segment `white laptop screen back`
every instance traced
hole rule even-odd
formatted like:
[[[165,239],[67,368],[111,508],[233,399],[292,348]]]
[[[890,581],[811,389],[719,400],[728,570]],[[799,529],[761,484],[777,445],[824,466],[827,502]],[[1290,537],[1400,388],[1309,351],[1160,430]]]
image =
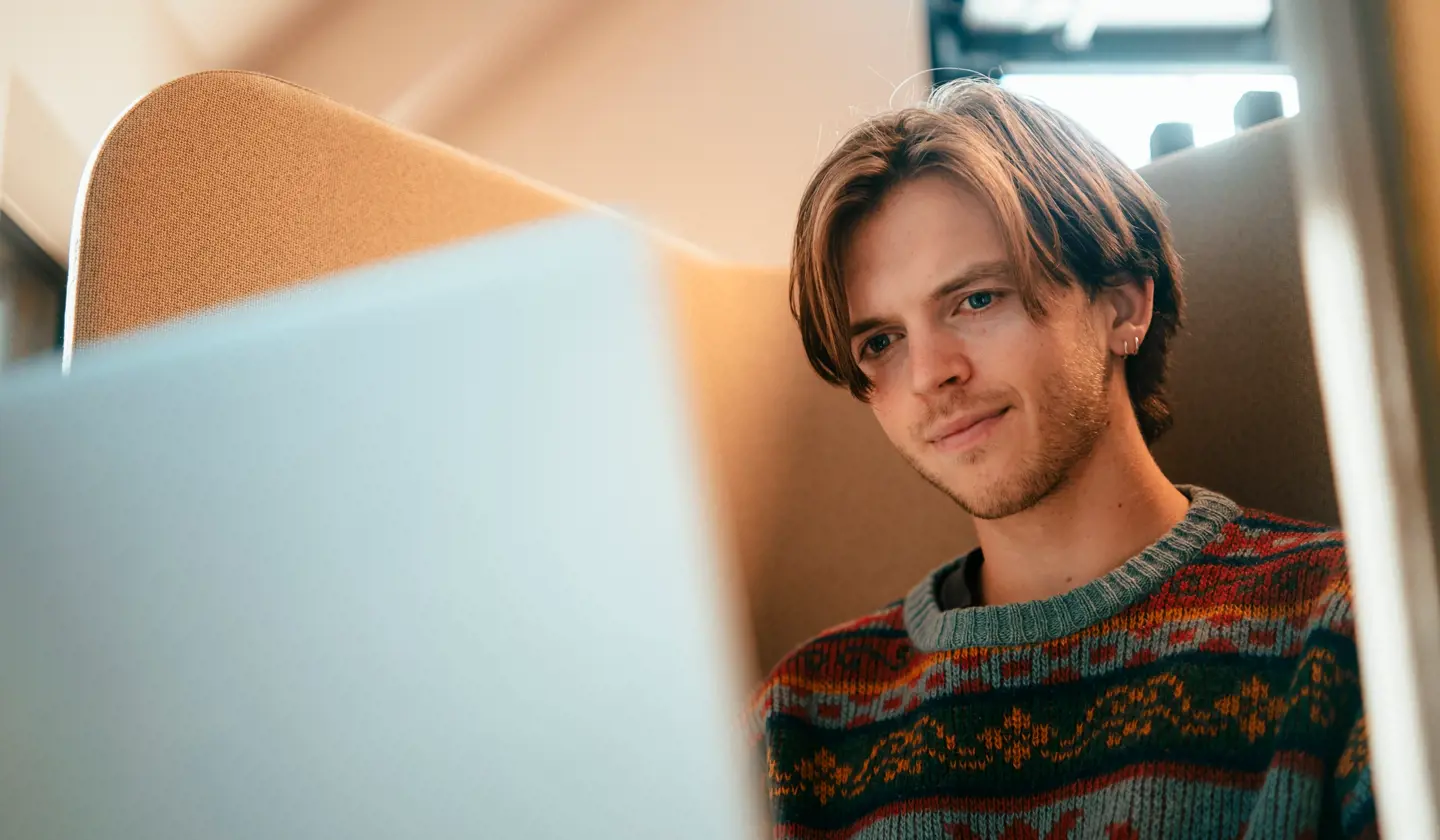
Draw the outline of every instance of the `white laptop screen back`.
[[[69,377],[37,368],[0,378],[0,835],[8,840],[145,838],[742,837],[756,824],[737,721],[736,665],[663,308],[646,246],[620,222],[573,217],[422,254],[79,353]]]

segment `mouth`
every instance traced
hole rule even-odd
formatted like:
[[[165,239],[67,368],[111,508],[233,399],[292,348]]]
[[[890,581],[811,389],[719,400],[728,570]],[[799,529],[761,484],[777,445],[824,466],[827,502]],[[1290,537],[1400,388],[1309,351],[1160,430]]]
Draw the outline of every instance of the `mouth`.
[[[1002,408],[968,414],[946,422],[929,435],[928,441],[939,450],[949,452],[960,451],[975,446],[987,437],[1009,410],[1007,406]]]

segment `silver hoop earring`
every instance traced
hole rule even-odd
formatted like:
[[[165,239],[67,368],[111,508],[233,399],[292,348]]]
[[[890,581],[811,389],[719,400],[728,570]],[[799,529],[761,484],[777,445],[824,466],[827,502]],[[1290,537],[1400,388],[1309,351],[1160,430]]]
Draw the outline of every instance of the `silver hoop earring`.
[[[1131,355],[1130,349],[1129,347],[1130,341],[1128,338],[1124,340],[1122,355],[1127,357]]]

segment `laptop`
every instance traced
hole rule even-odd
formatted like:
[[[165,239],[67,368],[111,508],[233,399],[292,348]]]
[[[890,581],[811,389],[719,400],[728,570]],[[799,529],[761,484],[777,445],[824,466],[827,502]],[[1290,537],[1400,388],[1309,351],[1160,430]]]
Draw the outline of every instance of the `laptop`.
[[[56,360],[0,375],[0,836],[10,840],[254,838],[739,838],[757,834],[760,784],[740,730],[743,666],[697,466],[658,266],[640,235],[614,218],[566,217],[359,269],[315,284],[81,350],[64,376]]]

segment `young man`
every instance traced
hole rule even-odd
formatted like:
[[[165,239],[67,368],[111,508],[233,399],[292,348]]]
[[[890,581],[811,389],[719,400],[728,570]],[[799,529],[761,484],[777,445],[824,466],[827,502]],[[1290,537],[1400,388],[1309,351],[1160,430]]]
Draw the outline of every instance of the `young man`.
[[[964,82],[939,90],[926,106],[885,114],[856,129],[820,166],[801,203],[793,257],[791,301],[811,363],[821,376],[868,403],[886,434],[917,471],[974,517],[981,547],[920,581],[901,602],[820,635],[784,659],[757,695],[753,721],[764,748],[778,837],[1124,838],[1374,837],[1375,819],[1342,536],[1331,530],[1240,507],[1216,492],[1171,484],[1147,448],[1171,423],[1164,392],[1167,350],[1182,315],[1179,265],[1158,199],[1136,174],[1063,115],[985,82]]]

